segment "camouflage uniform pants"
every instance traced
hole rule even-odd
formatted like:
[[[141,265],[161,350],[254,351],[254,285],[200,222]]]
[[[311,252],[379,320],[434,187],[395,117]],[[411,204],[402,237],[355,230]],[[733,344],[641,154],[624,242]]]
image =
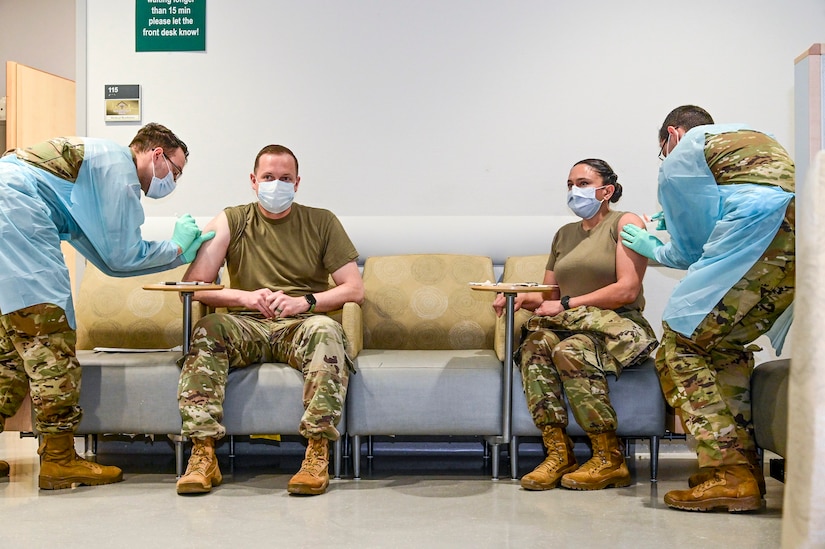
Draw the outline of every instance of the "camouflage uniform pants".
[[[577,422],[588,433],[596,434],[617,429],[616,414],[609,400],[609,390],[605,374],[599,366],[595,341],[583,334],[575,334],[562,340],[551,330],[541,330],[529,333],[522,344],[520,365],[527,404],[536,426],[541,429],[550,424],[566,427],[568,423],[567,409],[562,396],[565,392]]]
[[[340,435],[336,428],[342,413],[347,388],[350,361],[345,352],[344,334],[341,325],[325,315],[316,315],[276,320],[267,320],[253,316],[228,314],[210,314],[200,320],[194,330],[190,352],[184,359],[179,382],[178,395],[184,435],[197,438],[222,438],[226,429],[221,425],[226,385],[229,371],[234,368],[241,368],[257,362],[283,362],[302,372],[304,378],[303,401],[305,410],[298,430],[305,438],[320,437],[337,440]]]
[[[30,390],[35,415],[35,426],[39,432],[50,434],[74,432],[81,419],[82,411],[78,404],[81,379],[81,370],[75,354],[76,332],[68,325],[64,309],[52,304],[39,304],[0,316],[0,432],[3,428],[5,419],[15,414]]]
[[[701,322],[689,338],[673,331],[665,322],[661,345],[656,357],[656,366],[665,398],[672,407],[680,409],[687,429],[697,442],[697,453],[700,467],[743,464],[754,460],[756,453],[751,416],[750,379],[754,366],[753,347],[748,345],[766,332],[793,301],[794,291],[795,261],[793,228],[785,221],[762,258],[730,290]]]

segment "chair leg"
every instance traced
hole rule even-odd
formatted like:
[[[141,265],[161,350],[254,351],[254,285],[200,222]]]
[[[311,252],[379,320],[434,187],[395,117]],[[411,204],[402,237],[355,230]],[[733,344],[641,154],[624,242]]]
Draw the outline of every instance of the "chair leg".
[[[374,436],[370,435],[367,438],[367,458],[371,460],[374,456],[374,448],[373,437]]]
[[[183,445],[187,438],[181,435],[172,435],[168,435],[169,439],[173,441],[175,447],[176,467],[176,477],[179,478],[183,476],[184,470],[184,450]]]
[[[360,479],[360,462],[361,454],[360,449],[361,443],[361,439],[360,435],[352,435],[352,449],[351,449],[353,469],[353,477],[356,481]]]
[[[659,452],[660,438],[657,436],[650,436],[650,458],[651,464],[650,466],[651,482],[657,482]]]
[[[333,471],[334,479],[341,479],[342,449],[343,445],[342,440],[345,437],[341,436],[334,442],[333,446],[334,456],[333,467]]]
[[[510,446],[510,457],[511,479],[518,479],[518,437],[514,434],[511,439]]]
[[[495,442],[491,444],[492,458],[492,480],[499,480],[500,451],[500,447],[499,443]]]
[[[93,439],[94,435],[90,434],[86,434],[84,438],[84,455],[89,455],[94,453],[93,446]]]

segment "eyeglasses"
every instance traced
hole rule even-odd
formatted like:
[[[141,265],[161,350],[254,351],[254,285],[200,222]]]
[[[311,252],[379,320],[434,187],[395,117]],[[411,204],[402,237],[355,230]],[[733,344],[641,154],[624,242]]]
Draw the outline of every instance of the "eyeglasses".
[[[662,161],[667,157],[664,153],[665,148],[667,143],[666,139],[664,142],[663,140],[658,156],[659,160]]]
[[[175,164],[166,154],[164,151],[163,153],[162,153],[164,157],[171,165],[173,169],[173,179],[177,182],[178,178],[182,176],[182,169]]]

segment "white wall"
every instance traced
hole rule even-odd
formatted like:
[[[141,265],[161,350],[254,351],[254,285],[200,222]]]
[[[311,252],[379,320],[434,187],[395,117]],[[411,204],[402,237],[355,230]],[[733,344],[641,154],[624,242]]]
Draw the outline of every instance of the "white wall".
[[[292,147],[301,162],[300,202],[329,208],[341,215],[566,215],[564,185],[571,163],[588,156],[602,157],[613,165],[626,189],[619,207],[641,213],[656,211],[657,130],[668,110],[686,102],[704,106],[720,121],[743,121],[772,132],[792,151],[794,57],[825,38],[825,4],[820,0],[693,0],[689,2],[586,0],[580,2],[464,0],[315,0],[308,2],[277,0],[212,0],[207,3],[206,53],[135,53],[133,0],[78,0],[79,14],[85,10],[85,36],[79,36],[82,81],[77,92],[86,94],[85,134],[128,142],[139,125],[103,122],[104,84],[141,84],[145,122],[156,121],[169,125],[191,148],[190,163],[177,193],[160,202],[146,201],[147,215],[212,215],[225,206],[254,200],[247,181],[254,156],[263,145],[275,142]]]
[[[76,43],[75,24],[75,2],[64,0],[0,0],[0,20],[2,27],[0,38],[0,96],[6,96],[6,84],[5,61],[15,61],[69,79],[75,80]]]

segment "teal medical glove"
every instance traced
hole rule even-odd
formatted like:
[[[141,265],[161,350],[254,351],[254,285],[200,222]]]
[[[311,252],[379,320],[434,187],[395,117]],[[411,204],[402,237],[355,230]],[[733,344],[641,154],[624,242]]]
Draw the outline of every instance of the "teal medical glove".
[[[661,211],[650,217],[650,221],[658,221],[656,228],[656,230],[662,231],[666,231],[666,224],[663,211]]]
[[[196,237],[190,245],[181,255],[183,263],[187,264],[192,262],[195,258],[199,249],[203,243],[215,237],[215,231],[211,231]]]
[[[656,260],[655,250],[664,245],[661,241],[644,229],[628,223],[624,227],[620,235],[625,246],[645,257]]]
[[[201,233],[194,218],[190,214],[185,214],[179,218],[176,222],[171,241],[179,247],[183,251],[187,250],[190,246]]]

